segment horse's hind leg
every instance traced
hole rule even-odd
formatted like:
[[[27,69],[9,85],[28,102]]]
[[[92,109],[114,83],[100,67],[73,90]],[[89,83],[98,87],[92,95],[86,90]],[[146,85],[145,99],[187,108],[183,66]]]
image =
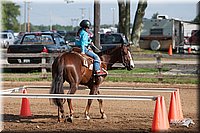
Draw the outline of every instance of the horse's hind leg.
[[[97,99],[99,103],[99,106],[100,112],[102,116],[101,117],[102,119],[106,119],[107,117],[104,112],[103,107],[103,100],[101,99]],[[100,94],[99,89],[97,93],[98,94]]]
[[[71,99],[67,99],[69,109],[70,113],[67,119],[68,122],[73,122],[73,113],[74,113],[72,104],[72,100]],[[69,89],[68,94],[74,94],[76,91],[78,87],[78,85],[76,84],[71,84],[70,87],[70,91]]]

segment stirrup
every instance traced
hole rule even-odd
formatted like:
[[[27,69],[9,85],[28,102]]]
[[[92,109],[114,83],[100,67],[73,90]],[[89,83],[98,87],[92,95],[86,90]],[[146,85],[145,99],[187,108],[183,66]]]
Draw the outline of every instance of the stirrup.
[[[103,72],[105,71],[101,71],[93,74],[95,75],[93,76],[104,76],[108,74],[109,73]]]

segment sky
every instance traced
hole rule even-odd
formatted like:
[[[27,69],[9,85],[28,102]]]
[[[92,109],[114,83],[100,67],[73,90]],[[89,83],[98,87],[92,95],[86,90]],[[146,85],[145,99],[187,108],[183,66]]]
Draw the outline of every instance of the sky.
[[[71,3],[66,3],[65,0],[25,0],[30,2],[30,22],[34,25],[44,25],[59,24],[64,26],[69,25],[77,26],[82,19],[89,19],[93,25],[94,18],[93,14],[94,14],[93,8],[94,4],[93,0],[79,0],[75,0]],[[163,0],[163,2],[156,0],[148,0],[148,5],[145,12],[145,18],[151,18],[153,14],[157,12],[160,14],[169,16],[169,18],[176,18],[187,21],[193,20],[197,14],[197,7],[196,7],[198,0],[167,0],[167,2]],[[100,0],[100,24],[113,24],[114,19],[114,24],[118,24],[118,7],[117,0]],[[22,23],[24,23],[24,0],[11,0],[19,5],[20,5],[21,16],[17,19]],[[137,6],[137,0],[131,0],[131,23],[133,23],[135,13]],[[83,9],[83,14],[82,12]]]

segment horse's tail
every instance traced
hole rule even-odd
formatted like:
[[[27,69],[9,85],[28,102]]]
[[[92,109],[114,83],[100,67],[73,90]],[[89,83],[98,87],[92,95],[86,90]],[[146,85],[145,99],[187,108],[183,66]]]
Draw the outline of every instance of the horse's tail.
[[[54,61],[52,65],[52,82],[50,92],[50,94],[64,94],[63,83],[63,76],[64,62],[62,60],[60,56],[58,57],[54,60]],[[49,99],[57,106],[61,106],[63,105],[65,100],[64,99],[52,98],[53,99]]]

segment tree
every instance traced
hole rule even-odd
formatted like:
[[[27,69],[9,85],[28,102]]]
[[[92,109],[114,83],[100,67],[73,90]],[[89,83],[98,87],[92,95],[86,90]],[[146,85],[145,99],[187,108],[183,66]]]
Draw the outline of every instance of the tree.
[[[17,18],[20,14],[20,6],[10,1],[2,1],[2,30],[6,30],[10,29],[8,30],[18,31],[19,29],[19,23],[17,19]]]
[[[133,28],[132,26],[131,40],[136,47],[139,48],[139,44],[140,36],[141,31],[143,22],[142,22],[144,14],[145,14],[145,10],[147,6],[147,0],[139,0],[137,9],[134,21]]]
[[[152,19],[157,19],[157,16],[160,14],[157,12],[152,15]]]
[[[193,22],[198,23],[200,23],[200,0],[197,4],[197,10],[198,14],[197,15],[193,21]]]
[[[200,23],[200,14],[198,14],[193,21],[193,22],[198,23]]]
[[[119,14],[119,23],[118,32],[122,33],[128,37],[130,36],[130,0],[118,0]]]

